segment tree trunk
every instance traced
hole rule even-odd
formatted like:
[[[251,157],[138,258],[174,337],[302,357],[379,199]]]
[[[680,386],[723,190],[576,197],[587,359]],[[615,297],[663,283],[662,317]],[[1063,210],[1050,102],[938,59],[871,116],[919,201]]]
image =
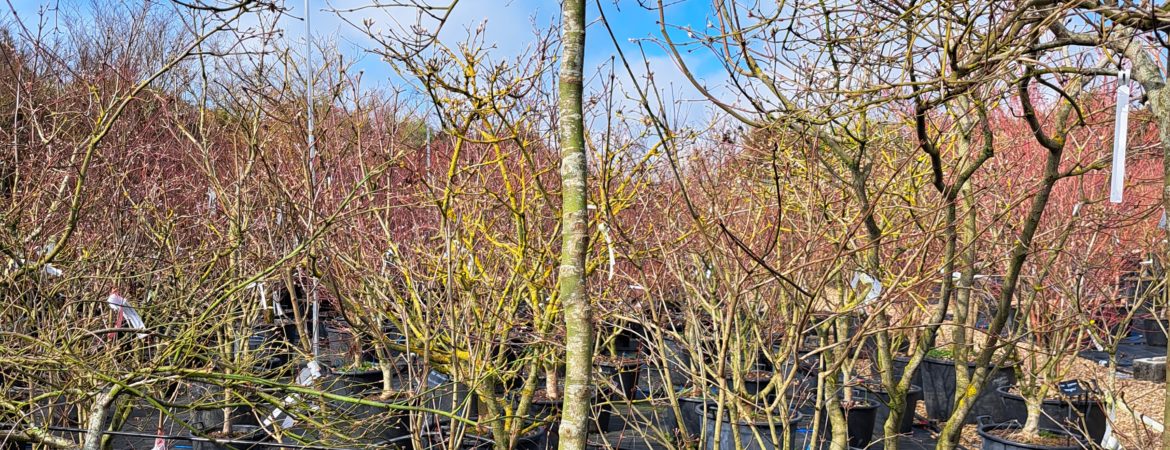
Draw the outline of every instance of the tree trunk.
[[[584,450],[586,442],[586,426],[590,417],[593,334],[590,303],[587,293],[585,275],[585,264],[587,244],[587,157],[584,143],[582,94],[583,88],[583,57],[585,42],[585,0],[564,0],[562,4],[562,57],[559,76],[558,130],[561,149],[562,209],[562,245],[559,278],[560,296],[565,309],[566,343],[566,371],[562,418],[559,430],[561,450]]]
[[[1163,88],[1154,93],[1148,95],[1159,99],[1155,102],[1151,102],[1151,108],[1156,114],[1163,155],[1163,169],[1164,167],[1162,202],[1164,211],[1170,211],[1170,93]],[[1170,389],[1165,394],[1165,403],[1163,415],[1163,424],[1170,424]],[[1163,432],[1162,437],[1162,450],[1170,450],[1170,432]],[[1163,287],[1170,285],[1170,271],[1165,271]],[[1164,248],[1162,255],[1163,264],[1170,260]],[[1165,318],[1170,319],[1170,307],[1166,307],[1164,312]],[[1166,238],[1170,240],[1170,227],[1166,227]],[[1170,347],[1168,347],[1166,358],[1170,359]],[[1167,304],[1164,290],[1163,305]],[[1170,383],[1170,373],[1166,377]]]
[[[113,387],[105,389],[96,395],[90,408],[89,415],[83,440],[81,450],[100,450],[105,429],[106,421],[106,412],[109,406],[120,391],[120,388]]]
[[[1115,49],[1123,52],[1133,65],[1132,76],[1142,87],[1149,101],[1149,109],[1156,119],[1163,158],[1163,183],[1162,202],[1164,211],[1170,211],[1170,92],[1166,88],[1166,77],[1156,61],[1151,57],[1151,53],[1158,51],[1130,39],[1125,45],[1115,44]],[[1170,389],[1165,392],[1165,404],[1163,414],[1163,424],[1170,424]],[[1170,433],[1162,433],[1162,450],[1170,450]],[[1136,34],[1136,30],[1123,26],[1118,31],[1127,34]],[[1163,264],[1170,260],[1165,246],[1161,253]],[[1164,274],[1164,281],[1170,281],[1170,271]],[[1170,240],[1170,227],[1166,227],[1166,237]],[[1166,308],[1165,317],[1170,319],[1170,308]],[[1170,348],[1168,348],[1166,357],[1170,357]],[[1170,372],[1166,379],[1170,382]]]
[[[1027,435],[1034,436],[1039,436],[1039,425],[1042,412],[1043,395],[1035,395],[1041,392],[1032,391],[1032,395],[1025,396],[1025,401],[1027,413],[1027,417],[1025,422],[1021,431]]]
[[[943,426],[938,439],[936,450],[952,450],[958,447],[960,436],[964,422],[979,395],[985,387],[984,382],[992,372],[988,367],[991,362],[998,339],[998,334],[1007,320],[1008,308],[1012,299],[1035,234],[1054,186],[1059,179],[1059,165],[1062,152],[1055,150],[1050,150],[1046,163],[1044,181],[1032,201],[1029,212],[1012,252],[1004,284],[997,303],[998,310],[988,330],[989,337],[986,346],[977,353],[976,369],[971,375],[967,389],[960,391],[956,390],[954,410]],[[956,361],[956,367],[959,371],[965,362]]]

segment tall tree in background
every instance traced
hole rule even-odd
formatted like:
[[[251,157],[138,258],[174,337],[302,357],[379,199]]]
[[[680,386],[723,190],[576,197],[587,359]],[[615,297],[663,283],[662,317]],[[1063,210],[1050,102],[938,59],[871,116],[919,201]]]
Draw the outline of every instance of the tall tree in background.
[[[585,284],[585,260],[587,245],[587,160],[584,142],[582,94],[583,88],[583,54],[585,42],[585,0],[564,0],[562,4],[562,59],[559,72],[558,129],[561,157],[560,173],[562,181],[562,246],[559,280],[560,295],[565,309],[566,339],[566,370],[564,408],[559,432],[561,449],[584,449],[586,441],[586,425],[589,417],[592,392],[590,377],[592,362],[593,335],[590,303]]]

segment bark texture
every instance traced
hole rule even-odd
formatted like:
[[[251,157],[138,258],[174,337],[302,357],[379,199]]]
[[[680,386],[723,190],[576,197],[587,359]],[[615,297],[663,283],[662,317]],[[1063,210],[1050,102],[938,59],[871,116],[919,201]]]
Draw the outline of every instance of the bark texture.
[[[592,390],[590,379],[592,364],[593,334],[590,304],[585,277],[585,261],[588,241],[587,214],[587,160],[584,142],[582,94],[583,88],[583,57],[585,41],[585,0],[564,0],[562,4],[561,36],[563,53],[559,71],[558,131],[561,150],[562,208],[562,246],[559,273],[559,294],[565,310],[566,340],[566,374],[562,416],[559,430],[561,450],[583,450],[586,444],[587,424],[590,418]]]

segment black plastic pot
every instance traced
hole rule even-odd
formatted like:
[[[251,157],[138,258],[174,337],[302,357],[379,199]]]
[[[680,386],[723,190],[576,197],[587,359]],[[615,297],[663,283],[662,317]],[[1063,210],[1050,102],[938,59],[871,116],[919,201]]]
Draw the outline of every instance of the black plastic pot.
[[[991,306],[989,311],[979,311],[976,318],[976,328],[982,330],[988,330],[997,312],[997,308]],[[1000,336],[1010,336],[1017,328],[1017,308],[1011,306],[1008,311],[1008,316],[1006,321],[1000,331]]]
[[[326,443],[339,447],[352,447],[356,444],[366,444],[387,441],[396,441],[405,436],[410,436],[410,420],[408,414],[401,411],[389,410],[372,406],[342,402],[336,402],[332,406],[336,415],[332,419],[341,436],[330,436],[326,438]]]
[[[920,366],[923,384],[924,402],[929,418],[940,421],[949,419],[954,406],[956,385],[956,367],[953,361],[925,358]],[[997,388],[1016,384],[1016,376],[1014,367],[992,368],[979,395],[975,400],[965,423],[975,423],[979,416],[988,416],[995,420],[1002,420],[1005,416],[1003,404],[998,398]],[[968,364],[967,368],[973,372],[975,368],[974,364]]]
[[[666,386],[666,373],[670,372],[670,381],[675,386],[686,386],[690,379],[690,374],[688,370],[690,366],[690,353],[686,348],[673,339],[665,338],[662,342],[661,354],[650,355],[646,368],[646,385],[654,392]],[[663,365],[663,358],[667,359]]]
[[[307,318],[304,323],[299,326],[291,319],[278,321],[277,326],[279,328],[281,336],[286,343],[292,347],[300,346],[302,334],[303,333],[306,342],[311,343],[313,338],[312,329],[312,322],[311,318]],[[322,340],[328,339],[328,330],[323,323],[325,322],[318,320],[318,337]]]
[[[428,408],[455,413],[473,420],[478,417],[478,398],[467,385],[453,381],[445,374],[433,370],[428,373],[426,380],[427,390],[421,398],[421,404]]]
[[[890,413],[889,404],[889,394],[880,386],[864,386],[869,396],[873,399],[877,401],[878,405],[875,416],[874,431],[874,435],[883,435],[884,431],[884,425]],[[918,404],[923,398],[923,392],[920,386],[915,385],[911,385],[906,395],[906,399],[905,409],[902,415],[899,428],[899,433],[909,433],[913,431],[914,412]]]
[[[745,393],[752,396],[756,396],[765,390],[771,381],[772,374],[768,372],[767,376],[760,376],[753,379],[743,379]],[[762,375],[762,371],[758,371],[756,375]],[[732,382],[729,378],[729,384]]]
[[[536,420],[544,422],[548,425],[549,440],[556,439],[559,420],[564,400],[547,401],[533,400],[532,405]],[[590,426],[591,432],[595,431],[603,433],[611,431],[612,407],[604,403],[605,393],[599,392],[603,389],[595,389],[593,397],[592,411],[594,418]]]
[[[706,409],[712,405],[710,401],[702,398],[686,397],[679,397],[678,402],[685,433],[692,439],[696,439],[700,437],[707,418]]]
[[[909,357],[895,356],[892,361],[892,367],[895,379],[899,380],[902,378],[906,368],[909,363]],[[913,385],[923,386],[922,379],[922,366],[921,363],[915,372],[914,372],[910,383]]]
[[[613,362],[605,361],[597,363],[600,373],[609,379],[609,386],[613,386],[614,392],[622,395],[627,399],[633,399],[638,382],[639,372],[642,362],[638,360],[624,360],[617,362]]]
[[[213,405],[223,405],[225,401],[224,391],[222,387],[208,383],[194,382],[187,385],[180,385],[179,389],[187,390],[187,395],[182,401],[182,405],[175,408],[175,412],[182,414],[191,414],[191,423],[200,424],[217,431],[225,421],[225,409]],[[227,409],[228,417],[234,425],[259,425],[257,415],[250,406],[240,404]],[[232,398],[231,403],[241,402],[238,398]],[[254,399],[259,403],[260,399]]]
[[[263,442],[269,440],[269,436],[259,426],[253,425],[232,425],[232,438],[214,439],[211,441],[195,440],[191,441],[193,450],[266,450],[273,447],[262,443],[233,443],[234,441],[247,442]],[[221,431],[218,427],[201,430],[203,436]]]
[[[352,396],[362,396],[372,392],[376,392],[382,388],[383,376],[380,368],[361,369],[341,370],[335,372],[328,382],[327,390],[341,395]]]
[[[253,327],[242,348],[237,348],[237,352],[249,354],[255,360],[254,369],[266,376],[273,377],[277,376],[276,372],[287,366],[290,359],[291,351],[290,344],[284,339],[283,334],[278,327],[271,325],[258,325]]]
[[[1069,441],[1069,445],[1050,446],[1030,444],[1015,442],[990,432],[997,430],[1010,430],[1022,428],[1020,424],[1014,421],[1005,423],[995,424],[986,423],[986,416],[980,419],[981,424],[978,429],[978,434],[983,440],[982,450],[1079,450],[1085,448],[1074,436],[1061,430],[1043,429],[1044,432],[1055,435],[1066,436]]]
[[[1078,433],[1087,432],[1087,436],[1092,442],[1101,443],[1105,433],[1107,417],[1102,405],[1098,400],[1091,399],[1086,401],[1063,398],[1045,399],[1042,404],[1040,422],[1042,428],[1074,431]],[[1027,413],[1025,400],[1022,396],[1012,393],[1010,386],[996,388],[1003,404],[1005,413],[1005,420],[1014,420],[1023,424],[1027,418]]]
[[[771,439],[772,425],[767,422],[738,422],[733,425],[727,415],[720,419],[716,419],[717,409],[713,408],[707,408],[706,415],[708,420],[705,426],[706,441],[704,448],[708,450],[783,450],[784,444],[774,445]],[[788,419],[789,439],[789,449],[798,449],[796,425],[803,417],[800,412],[793,411]],[[783,439],[783,424],[778,422],[774,426],[778,438]],[[739,436],[742,446],[737,448],[734,441],[736,432]],[[715,446],[716,427],[717,426],[720,439],[719,446]],[[758,441],[755,437],[757,432],[761,438]]]
[[[382,450],[413,450],[413,436],[408,434],[397,438],[374,443],[372,447]]]
[[[517,450],[543,450],[548,449],[547,439],[548,429],[546,425],[542,425],[525,435],[518,437],[512,449]],[[469,431],[465,431],[457,448],[464,450],[492,450],[495,442],[490,436],[482,436],[474,434]],[[424,433],[424,450],[431,450],[450,449],[449,440],[454,437],[447,428],[441,428],[437,433]]]
[[[848,444],[852,447],[864,448],[869,446],[873,440],[876,415],[879,403],[875,401],[863,399],[854,400],[855,405],[845,408],[847,427]],[[826,431],[821,438],[827,440],[832,432],[832,427],[826,413],[821,415],[822,429]]]
[[[420,450],[447,450],[451,449],[450,441],[455,438],[450,429],[446,427],[439,428],[441,429],[422,431],[420,434],[419,439],[422,446]],[[494,442],[490,439],[481,437],[468,433],[464,433],[460,440],[459,444],[454,448],[461,450],[491,450],[494,446]]]
[[[621,327],[614,339],[613,343],[615,352],[619,355],[628,356],[636,356],[641,354],[643,337],[645,336],[645,328],[639,323],[624,323]]]
[[[1153,317],[1146,317],[1141,319],[1142,327],[1141,329],[1146,341],[1147,345],[1166,348],[1168,341],[1165,329],[1170,327],[1170,320]]]
[[[603,433],[614,431],[620,431],[624,423],[619,420],[617,421],[613,420],[613,406],[608,401],[603,400],[606,398],[612,398],[612,394],[608,395],[604,391],[597,398],[601,399],[605,402],[594,404],[592,409],[595,419],[595,428],[598,432]]]

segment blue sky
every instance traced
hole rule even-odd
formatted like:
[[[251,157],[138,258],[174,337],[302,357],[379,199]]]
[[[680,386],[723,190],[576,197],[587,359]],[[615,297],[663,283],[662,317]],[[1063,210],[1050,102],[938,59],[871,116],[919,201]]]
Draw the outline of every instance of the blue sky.
[[[560,3],[554,0],[462,0],[457,6],[452,19],[439,37],[451,45],[464,39],[469,32],[484,24],[485,42],[494,45],[493,57],[504,59],[518,55],[534,41],[534,28],[554,26],[559,15]],[[381,85],[401,83],[387,63],[364,51],[376,43],[341,19],[339,13],[351,22],[360,24],[366,18],[372,19],[378,27],[393,26],[394,22],[411,22],[414,16],[405,9],[365,9],[354,12],[338,12],[372,4],[375,0],[310,0],[315,39],[336,40],[340,51],[350,58],[357,58],[355,68],[365,72],[364,80]],[[640,59],[643,51],[661,89],[673,91],[669,98],[694,101],[698,96],[674,65],[669,56],[655,43],[646,41],[641,50],[630,40],[659,37],[657,10],[648,10],[635,0],[602,0],[601,4],[623,49],[641,76],[645,66]],[[84,17],[92,14],[94,0],[0,0],[0,24],[10,23],[14,11],[30,28],[36,24],[38,11],[58,9],[71,12],[65,15]],[[596,1],[587,1],[588,17],[586,69],[594,69],[615,55],[613,43],[600,22]],[[667,23],[702,28],[708,22],[709,2],[700,0],[671,0],[667,10]],[[303,46],[304,24],[299,18],[304,16],[303,0],[288,0],[285,5],[290,11],[278,24],[285,29],[284,38],[291,46]],[[700,77],[721,79],[722,69],[708,58],[688,55],[687,59]],[[141,7],[141,0],[128,0],[120,4],[128,10]],[[647,4],[656,5],[656,0],[645,0]]]

